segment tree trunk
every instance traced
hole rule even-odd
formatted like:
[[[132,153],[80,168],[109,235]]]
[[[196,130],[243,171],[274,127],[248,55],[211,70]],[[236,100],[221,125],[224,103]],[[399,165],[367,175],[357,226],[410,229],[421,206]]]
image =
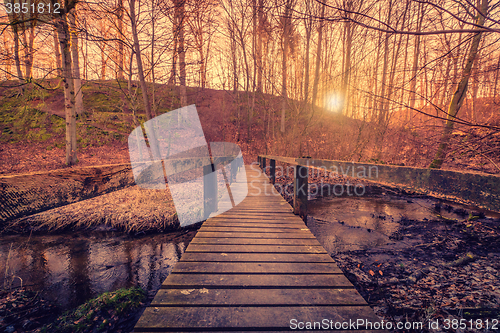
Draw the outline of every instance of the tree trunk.
[[[403,40],[403,35],[399,35],[399,41],[397,41],[397,45],[393,53],[388,87],[387,90],[386,106],[385,107],[387,111],[386,116],[385,122],[388,123],[389,117],[389,110],[391,110],[391,106],[390,104],[392,100],[392,95],[394,91],[394,84],[397,68],[398,60]],[[409,2],[407,2],[405,8],[401,22],[401,28],[404,28],[406,24],[406,18],[408,13],[409,7]]]
[[[29,29],[25,29],[23,32],[24,46],[24,57],[25,71],[24,78],[31,78],[33,75],[32,71],[33,67],[34,49],[34,40],[35,36],[34,25],[30,23]],[[29,39],[27,38],[29,33]]]
[[[477,60],[476,60],[472,70],[472,80],[471,113],[470,118],[472,122],[477,122],[477,98],[479,87],[479,69],[481,66],[481,50],[479,50],[477,56]]]
[[[315,70],[314,83],[313,81],[312,103],[313,107],[316,102],[318,93],[318,88],[320,77],[321,54],[322,52],[323,29],[324,23],[322,19],[319,24],[318,33],[318,43],[316,53]],[[325,0],[321,6],[321,17],[324,17],[325,9],[327,0]]]
[[[342,110],[347,111],[348,104],[349,98],[348,86],[351,72],[351,62],[352,42],[352,38],[353,34],[352,32],[354,28],[349,20],[345,22],[344,37],[343,45],[344,47],[343,58],[344,60],[343,64],[342,81],[342,93],[344,100],[343,107],[342,105]]]
[[[383,64],[381,86],[380,99],[379,103],[378,116],[379,138],[381,142],[386,125],[386,121],[388,111],[386,108],[386,90],[387,72],[389,60],[389,52],[390,54],[389,45],[389,39],[391,35],[390,33],[386,33],[384,44],[384,49]],[[392,0],[390,0],[389,5],[387,19],[386,23],[389,27],[391,18],[392,6]],[[381,148],[381,145],[378,146]]]
[[[185,0],[177,0],[176,6],[176,10],[178,10],[178,43],[179,51],[178,49],[179,61],[179,70],[180,78],[179,76],[180,86],[180,99],[181,107],[187,106],[186,80],[186,62],[185,58],[186,54],[185,47],[184,26],[185,22]]]
[[[495,98],[497,95],[497,90],[500,73],[500,58],[499,56],[498,60],[495,77],[493,92],[493,97]]]
[[[118,0],[117,16],[118,20],[117,25],[118,35],[118,39],[117,69],[117,80],[125,80],[124,73],[124,49],[123,38],[124,34],[123,27],[123,21],[124,13],[123,0]]]
[[[12,76],[11,71],[11,54],[10,47],[8,44],[8,38],[6,33],[4,33],[3,36],[4,46],[6,53],[6,77],[5,75],[6,80],[10,80]]]
[[[11,25],[12,28],[14,36],[14,57],[16,68],[18,80],[21,82],[24,81],[24,77],[21,66],[19,54],[19,38],[18,27],[15,25]]]
[[[105,43],[101,43],[101,71],[100,78],[101,80],[105,80],[106,78],[106,69],[107,57],[108,57],[105,51],[106,44]]]
[[[310,73],[310,41],[312,33],[313,25],[313,21],[312,16],[304,19],[305,31],[306,41],[305,54],[305,58],[304,82],[303,89],[304,91],[303,96],[304,110],[307,106],[309,97]],[[310,9],[311,4],[309,0],[306,3],[308,13],[310,13]]]
[[[454,120],[456,117],[465,98],[468,86],[468,82],[470,78],[474,62],[476,59],[478,52],[479,45],[481,40],[482,32],[480,31],[474,35],[469,52],[466,64],[460,80],[449,104],[447,119],[436,155],[428,168],[435,168],[440,169],[446,157],[451,136],[454,126]],[[481,27],[484,25],[485,20],[484,16],[488,14],[488,0],[478,0],[478,9],[482,12],[477,14],[476,26]]]
[[[60,18],[57,21],[57,29],[60,47],[62,55],[62,79],[64,90],[65,117],[66,121],[66,165],[73,165],[77,163],[76,130],[76,118],[74,106],[75,102],[75,98],[71,69],[72,65],[70,39],[70,34],[66,14],[62,14]]]
[[[179,26],[178,21],[178,13],[176,9],[174,10],[173,27],[173,45],[172,64],[170,76],[167,85],[174,87],[176,83],[176,75],[177,77],[176,69],[177,65],[178,49],[178,30]]]
[[[57,29],[57,27],[54,27],[53,33],[54,45],[54,52],[56,60],[56,65],[57,69],[56,70],[57,76],[62,76],[62,61],[59,43]]]
[[[280,129],[283,134],[285,131],[285,124],[286,110],[288,102],[287,91],[287,63],[288,43],[290,35],[289,30],[290,21],[289,17],[291,13],[292,0],[286,0],[285,9],[283,19],[282,49],[282,93],[281,91],[282,99],[281,126]]]
[[[75,111],[76,115],[81,115],[83,111],[83,97],[81,81],[80,74],[79,55],[78,42],[78,37],[76,23],[76,9],[72,9],[68,14],[69,21],[71,30],[71,48],[73,65],[72,68],[75,96]]]
[[[257,78],[256,91],[261,92],[263,91],[262,83],[263,71],[263,52],[262,50],[263,46],[264,24],[264,0],[258,0],[257,16],[258,20],[257,35],[256,56]]]
[[[409,102],[410,109],[415,108],[416,94],[417,74],[418,68],[420,49],[420,35],[415,36],[415,44],[413,62],[412,72],[410,82],[410,86],[409,91],[410,95]],[[421,31],[424,14],[424,4],[420,2],[419,7],[419,16],[417,16],[417,27],[416,31],[419,32]]]
[[[137,29],[135,9],[135,0],[130,0],[130,14],[133,42],[134,52],[136,56],[136,60],[138,72],[139,81],[142,93],[144,106],[146,114],[147,120],[149,120],[153,118],[151,106],[149,101],[148,92],[147,86],[145,80],[141,55],[140,43],[139,42]]]

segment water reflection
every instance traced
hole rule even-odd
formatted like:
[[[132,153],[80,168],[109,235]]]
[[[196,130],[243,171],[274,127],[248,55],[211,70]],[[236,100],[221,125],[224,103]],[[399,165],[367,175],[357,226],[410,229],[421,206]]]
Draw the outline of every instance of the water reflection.
[[[66,307],[75,306],[103,292],[115,290],[124,287],[139,286],[149,291],[156,291],[184,252],[189,242],[195,235],[196,231],[184,231],[175,233],[145,236],[138,238],[105,233],[31,236],[0,236],[0,285],[7,284],[17,288],[22,283],[30,289],[41,291],[44,296]]]
[[[321,243],[330,254],[346,251],[367,249],[393,242],[388,237],[398,229],[401,218],[406,218],[412,220],[427,220],[438,219],[438,214],[449,219],[463,219],[464,216],[456,213],[457,209],[469,212],[471,208],[475,211],[480,211],[493,218],[499,218],[498,214],[454,203],[448,203],[452,209],[436,212],[434,208],[439,199],[428,198],[392,197],[394,196],[376,197],[364,196],[366,197],[327,197],[309,202],[309,213],[308,226]]]

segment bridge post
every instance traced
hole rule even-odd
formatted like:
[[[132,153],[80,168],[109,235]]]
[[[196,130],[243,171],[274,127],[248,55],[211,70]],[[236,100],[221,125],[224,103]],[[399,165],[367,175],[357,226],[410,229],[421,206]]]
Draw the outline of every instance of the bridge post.
[[[213,164],[210,164],[203,166],[204,182],[203,181],[204,193],[204,208],[203,215],[207,217],[213,212],[217,211],[217,174]]]
[[[275,184],[275,180],[276,176],[275,177],[276,169],[276,161],[274,159],[270,159],[270,180],[273,185]]]
[[[266,162],[266,158],[264,157],[262,157],[262,169],[264,172],[265,174]]]
[[[259,156],[257,156],[257,161],[259,165],[260,168],[261,165],[261,157]]]
[[[303,166],[298,165],[295,167],[294,188],[293,204],[294,214],[299,215],[306,223],[307,219],[307,211],[308,189],[308,168]]]

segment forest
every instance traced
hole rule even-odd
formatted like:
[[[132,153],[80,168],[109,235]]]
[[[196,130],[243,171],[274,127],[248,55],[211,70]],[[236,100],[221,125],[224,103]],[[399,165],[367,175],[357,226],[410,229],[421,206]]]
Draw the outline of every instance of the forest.
[[[249,162],[259,153],[439,168],[465,169],[494,173],[499,173],[500,75],[500,4],[494,1],[454,0],[369,0],[305,0],[222,0],[74,1],[54,2],[39,0],[22,5],[22,1],[6,0],[0,18],[2,41],[0,64],[3,152],[19,161],[2,161],[2,174],[51,167],[45,162],[35,165],[14,152],[29,150],[23,138],[28,137],[32,147],[51,149],[45,160],[57,159],[56,165],[102,163],[106,155],[89,149],[111,144],[125,163],[128,158],[121,148],[132,129],[159,114],[187,105],[196,104],[211,141],[225,140],[240,143]],[[25,122],[28,115],[38,114],[39,123]],[[106,139],[95,142],[96,127]]]
[[[487,330],[500,321],[500,8],[500,0],[3,0],[0,8],[0,332],[120,332],[141,331],[282,331],[293,329],[289,316],[304,312],[308,317],[294,324],[312,323],[320,313],[348,319],[363,316],[388,323],[418,324],[418,331],[408,326],[398,332],[454,332],[458,322],[463,332]],[[164,138],[193,142],[205,134],[205,149],[210,159],[175,157],[175,168],[153,159],[144,180],[161,180],[162,187],[142,187],[133,166],[146,161],[141,153],[152,147],[152,155],[160,156],[147,126],[189,108],[202,128],[189,127],[186,137],[163,129]],[[229,142],[234,156],[215,156],[213,142]],[[355,167],[375,172],[376,177],[354,176]],[[128,141],[135,132],[138,157],[136,162]],[[193,218],[188,227],[181,223],[183,209]],[[198,179],[187,174],[196,168]]]

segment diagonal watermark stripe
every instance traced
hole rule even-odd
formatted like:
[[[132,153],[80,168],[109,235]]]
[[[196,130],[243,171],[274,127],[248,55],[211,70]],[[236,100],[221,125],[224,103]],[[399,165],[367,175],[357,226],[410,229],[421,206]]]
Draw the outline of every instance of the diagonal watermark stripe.
[[[181,226],[187,226],[220,214],[230,209],[241,202],[247,195],[248,191],[246,177],[241,150],[236,144],[224,142],[213,142],[208,145],[194,104],[164,114],[147,121],[144,125],[133,130],[128,139],[129,151],[135,182],[138,186],[149,189],[166,189],[167,184],[172,195],[179,221]]]

